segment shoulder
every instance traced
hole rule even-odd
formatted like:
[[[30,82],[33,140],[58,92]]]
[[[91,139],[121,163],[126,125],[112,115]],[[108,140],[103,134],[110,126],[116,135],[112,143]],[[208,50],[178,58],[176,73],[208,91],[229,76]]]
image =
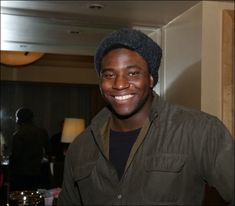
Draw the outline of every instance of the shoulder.
[[[177,128],[178,132],[180,128],[180,130],[186,132],[192,136],[193,133],[197,136],[202,136],[207,134],[205,133],[209,133],[211,134],[217,132],[227,132],[227,130],[221,120],[214,116],[205,112],[190,108],[165,102],[164,102],[161,110],[159,113],[159,117],[157,123],[161,125],[166,128]]]
[[[175,121],[179,121],[183,123],[193,123],[197,124],[201,122],[206,123],[204,122],[210,123],[215,122],[219,123],[220,121],[218,118],[212,115],[202,111],[191,108],[186,107],[184,106],[172,104],[167,103],[165,109],[165,114],[168,113],[168,116],[170,120]]]
[[[167,123],[165,122],[185,123],[205,121],[211,121],[212,119],[217,121],[219,120],[215,117],[207,113],[203,112],[202,111],[187,107],[181,105],[173,104],[165,100],[164,100],[157,95],[156,94],[153,103],[152,114],[157,112],[158,119],[163,120],[161,121]],[[152,115],[155,116],[157,115]]]
[[[79,162],[80,165],[85,162],[90,161],[93,159],[98,150],[97,149],[96,145],[90,130],[90,129],[89,125],[85,130],[85,131],[75,138],[75,139],[69,146],[66,156],[73,162]]]

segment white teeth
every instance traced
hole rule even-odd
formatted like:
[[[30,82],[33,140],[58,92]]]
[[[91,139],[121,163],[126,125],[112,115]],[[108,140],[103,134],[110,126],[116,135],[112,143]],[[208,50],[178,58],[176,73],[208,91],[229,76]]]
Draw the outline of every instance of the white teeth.
[[[115,99],[120,100],[125,100],[130,98],[134,96],[135,95],[126,95],[122,96],[115,96]]]

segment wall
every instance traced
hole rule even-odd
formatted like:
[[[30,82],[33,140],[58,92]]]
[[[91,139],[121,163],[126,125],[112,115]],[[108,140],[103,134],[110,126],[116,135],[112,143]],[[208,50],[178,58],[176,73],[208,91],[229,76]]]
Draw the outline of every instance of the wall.
[[[84,84],[93,84],[93,85],[98,83],[98,79],[95,71],[93,61],[93,57],[91,56],[67,55],[53,54],[45,54],[41,59],[31,64],[24,66],[14,66],[8,67],[10,66],[1,65],[1,80],[19,81],[42,82],[67,83]]]
[[[161,35],[161,29],[157,29],[155,30],[151,33],[148,34],[148,36],[154,40],[161,48],[162,46],[161,37],[162,33]],[[158,81],[154,88],[153,89],[156,93],[160,95],[161,81],[160,75],[163,68],[163,64],[160,64],[159,72],[159,76]]]
[[[161,95],[167,100],[179,104],[199,109],[216,116],[221,119],[222,107],[222,59],[222,11],[225,9],[229,9],[234,10],[234,2],[208,1],[203,1],[198,4],[178,17],[162,28],[162,43],[164,50],[163,67],[161,77]]]
[[[203,19],[202,24],[202,82],[201,105],[201,110],[205,111],[216,116],[221,119],[222,111],[222,77],[221,79],[222,71],[222,64],[221,60],[222,56],[222,11],[225,9],[229,9],[234,10],[234,2],[224,2],[208,1],[204,1],[202,5],[203,5],[202,10]]]
[[[190,107],[197,109],[200,109],[201,105],[201,38],[202,26],[201,28],[202,20],[202,7],[201,2],[178,17],[168,24],[162,28],[162,43],[164,51],[163,65],[161,76],[161,95],[167,100],[174,103]]]

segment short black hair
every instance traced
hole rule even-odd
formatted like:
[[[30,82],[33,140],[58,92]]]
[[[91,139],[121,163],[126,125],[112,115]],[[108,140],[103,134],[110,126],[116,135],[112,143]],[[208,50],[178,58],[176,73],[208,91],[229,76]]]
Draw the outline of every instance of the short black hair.
[[[16,112],[17,123],[29,123],[33,121],[34,115],[32,111],[28,108],[24,107],[20,107],[22,108],[19,108]]]

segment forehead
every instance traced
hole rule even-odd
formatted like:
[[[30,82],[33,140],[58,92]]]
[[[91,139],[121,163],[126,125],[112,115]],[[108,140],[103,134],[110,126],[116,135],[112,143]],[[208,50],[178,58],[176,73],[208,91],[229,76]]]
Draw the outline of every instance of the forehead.
[[[109,63],[124,63],[126,62],[139,63],[145,66],[147,66],[147,63],[145,59],[138,53],[130,49],[126,48],[116,48],[111,50],[106,53],[102,60],[102,65]]]

